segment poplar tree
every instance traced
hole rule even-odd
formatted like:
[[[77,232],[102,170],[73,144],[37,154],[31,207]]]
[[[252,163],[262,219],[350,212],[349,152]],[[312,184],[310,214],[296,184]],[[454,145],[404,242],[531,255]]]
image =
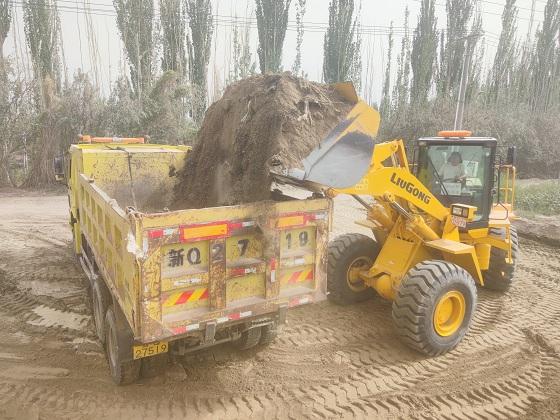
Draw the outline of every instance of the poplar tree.
[[[188,23],[187,40],[187,48],[189,63],[189,71],[190,81],[194,88],[193,103],[193,118],[198,123],[202,121],[206,109],[207,99],[207,80],[208,64],[210,59],[213,30],[213,25],[212,6],[210,0],[185,0]]]
[[[560,33],[560,4],[558,0],[548,0],[544,10],[544,18],[541,29],[537,31],[536,38],[536,45],[531,67],[531,95],[530,102],[531,106],[534,111],[545,111],[549,109],[552,102],[558,103],[558,86],[560,77],[559,72],[559,49],[557,44]]]
[[[229,82],[231,82],[249,77],[251,75],[255,74],[256,64],[252,59],[252,55],[250,49],[250,27],[248,22],[243,25],[245,26],[238,25],[236,17],[233,28],[232,43],[232,51],[233,65],[230,71]]]
[[[152,60],[153,56],[153,25],[154,9],[153,0],[112,0],[117,14],[117,24],[125,49],[129,63],[131,83],[137,97],[141,98],[143,93],[151,86],[153,74]]]
[[[185,45],[186,34],[185,31],[185,19],[184,6],[182,0],[160,0],[160,18],[163,35],[162,42],[163,51],[162,62],[162,70],[167,71],[171,70],[176,72],[183,76],[186,76],[187,68]]]
[[[420,12],[417,25],[413,35],[411,57],[412,78],[411,95],[411,103],[423,105],[427,102],[428,96],[432,83],[437,52],[438,36],[436,27],[437,21],[435,15],[435,0],[422,0]]]
[[[50,78],[53,82],[48,84],[51,86],[54,82],[54,92],[60,91],[60,69],[58,21],[58,12],[56,7],[56,3],[52,0],[25,0],[23,4],[23,9],[24,29],[33,67],[34,77],[38,85],[42,85],[45,78]]]
[[[352,80],[358,89],[360,84],[360,71],[361,67],[360,46],[360,40],[358,28],[358,18],[354,11],[354,0],[331,0],[329,6],[329,22],[327,31],[324,37],[324,47],[323,78],[325,83],[332,83],[341,81]]]
[[[410,67],[411,59],[409,25],[409,11],[407,6],[405,10],[404,33],[401,43],[401,50],[397,59],[397,74],[392,97],[393,107],[395,110],[402,111],[409,102],[410,90]]]
[[[389,117],[391,108],[390,87],[391,66],[392,60],[392,52],[394,40],[393,41],[394,33],[393,26],[393,22],[391,22],[389,31],[388,44],[387,61],[384,79],[382,91],[382,96],[380,108],[380,112],[383,117]]]
[[[302,73],[301,66],[301,49],[303,41],[304,31],[303,17],[304,17],[306,10],[306,0],[297,0],[296,7],[296,56],[292,67],[292,71],[295,75],[299,75]]]
[[[0,60],[2,60],[4,56],[3,55],[3,46],[8,34],[10,27],[12,16],[12,9],[10,0],[0,0]]]
[[[462,66],[465,54],[466,43],[465,40],[468,34],[468,26],[474,11],[474,0],[446,0],[447,24],[445,36],[443,39],[445,42],[440,60],[440,64],[438,86],[438,93],[445,96],[454,95],[458,88],[461,80]]]
[[[289,11],[291,0],[256,0],[256,13],[259,44],[257,49],[261,73],[264,74],[270,72],[274,73],[281,71],[282,53],[287,26]]]
[[[517,48],[515,39],[517,28],[516,21],[517,23],[518,8],[515,6],[516,0],[506,0],[502,16],[502,29],[499,40],[498,45],[490,75],[490,79],[488,85],[488,101],[495,103],[507,94],[512,85],[512,79],[515,66]]]

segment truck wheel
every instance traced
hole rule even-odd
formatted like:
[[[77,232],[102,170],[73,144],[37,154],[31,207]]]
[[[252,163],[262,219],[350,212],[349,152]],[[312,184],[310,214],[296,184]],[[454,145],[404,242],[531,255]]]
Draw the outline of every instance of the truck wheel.
[[[167,366],[169,358],[167,353],[164,353],[141,359],[141,376],[144,378],[151,378],[159,375],[163,373]]]
[[[105,314],[110,302],[110,298],[100,278],[98,278],[93,281],[92,288],[92,306],[95,329],[97,336],[102,344],[104,344],[106,336],[105,325]]]
[[[261,330],[260,345],[266,346],[270,344],[276,339],[278,335],[278,331],[276,325],[272,324],[271,324],[261,327]]]
[[[452,263],[434,260],[421,262],[411,269],[403,279],[392,307],[392,313],[398,335],[405,344],[418,351],[431,356],[436,356],[444,353],[456,347],[463,338],[469,327],[475,310],[477,297],[475,282],[471,275],[464,269]]]
[[[105,319],[106,329],[106,336],[105,345],[107,357],[109,364],[111,377],[116,384],[120,385],[132,383],[138,379],[140,375],[141,360],[137,360],[121,361],[119,355],[118,332],[115,314],[112,307],[108,307]]]
[[[370,298],[375,294],[374,290],[366,285],[358,276],[358,272],[362,270],[366,270],[372,266],[380,250],[379,244],[371,238],[361,234],[352,233],[342,235],[336,238],[329,244],[328,251],[327,286],[329,300],[339,304],[347,304],[364,301]]]
[[[488,270],[483,272],[484,280],[484,287],[488,289],[503,292],[509,289],[513,281],[515,268],[519,250],[519,244],[517,230],[512,226],[510,229],[510,234],[512,245],[512,264],[507,263],[506,259],[508,253],[504,250],[494,247],[491,248],[489,266]],[[490,234],[501,238],[505,238],[506,234],[504,229],[491,228],[489,231]]]
[[[256,327],[250,329],[243,332],[238,340],[234,341],[234,346],[239,350],[246,350],[255,346],[258,344],[261,338],[261,327]]]

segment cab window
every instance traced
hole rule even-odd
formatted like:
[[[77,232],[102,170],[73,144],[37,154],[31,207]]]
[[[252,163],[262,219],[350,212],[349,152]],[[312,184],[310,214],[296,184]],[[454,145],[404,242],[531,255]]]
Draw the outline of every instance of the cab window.
[[[490,209],[490,189],[492,173],[491,168],[492,148],[484,145],[429,145],[420,147],[418,159],[417,176],[444,205],[448,207],[455,203],[477,206],[475,221],[487,219]]]

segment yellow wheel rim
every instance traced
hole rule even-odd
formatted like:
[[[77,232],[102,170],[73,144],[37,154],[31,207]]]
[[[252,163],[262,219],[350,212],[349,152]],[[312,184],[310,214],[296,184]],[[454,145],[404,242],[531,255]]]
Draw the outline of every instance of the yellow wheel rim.
[[[360,271],[367,270],[371,265],[371,261],[366,257],[358,257],[350,264],[347,273],[347,282],[350,289],[355,292],[359,292],[363,291],[368,287],[363,280],[359,275]]]
[[[445,337],[453,335],[461,326],[465,317],[466,305],[464,295],[458,291],[449,291],[440,298],[436,306],[434,313],[434,329],[438,335]]]

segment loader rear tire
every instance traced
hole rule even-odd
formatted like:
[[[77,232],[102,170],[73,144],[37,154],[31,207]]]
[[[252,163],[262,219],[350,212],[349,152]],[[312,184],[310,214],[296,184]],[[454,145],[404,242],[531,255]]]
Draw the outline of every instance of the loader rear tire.
[[[141,359],[122,361],[119,355],[119,342],[117,320],[112,307],[108,307],[106,315],[106,338],[105,343],[106,353],[110,369],[110,373],[113,381],[118,385],[130,384],[138,379],[140,375],[141,363]]]
[[[516,230],[513,226],[509,228],[512,245],[512,264],[506,263],[507,251],[494,247],[491,248],[489,269],[483,272],[484,280],[484,287],[491,290],[504,292],[508,290],[513,282],[516,263],[519,251],[519,244],[518,235]],[[491,228],[489,233],[500,238],[505,238],[505,230],[501,229]]]
[[[477,293],[474,280],[470,274],[462,268],[449,262],[433,260],[419,263],[411,269],[403,279],[392,307],[392,313],[399,338],[408,346],[420,352],[431,356],[435,356],[448,352],[457,346],[468,330],[476,307]]]
[[[366,270],[372,266],[376,259],[380,251],[380,247],[376,241],[369,237],[361,234],[352,233],[339,236],[329,243],[328,252],[327,284],[328,296],[329,300],[342,305],[364,301],[374,296],[375,291],[357,277],[357,271],[362,270]]]
[[[255,327],[250,329],[243,332],[240,338],[233,342],[235,347],[239,350],[246,350],[254,347],[259,344],[261,337],[261,327]]]

